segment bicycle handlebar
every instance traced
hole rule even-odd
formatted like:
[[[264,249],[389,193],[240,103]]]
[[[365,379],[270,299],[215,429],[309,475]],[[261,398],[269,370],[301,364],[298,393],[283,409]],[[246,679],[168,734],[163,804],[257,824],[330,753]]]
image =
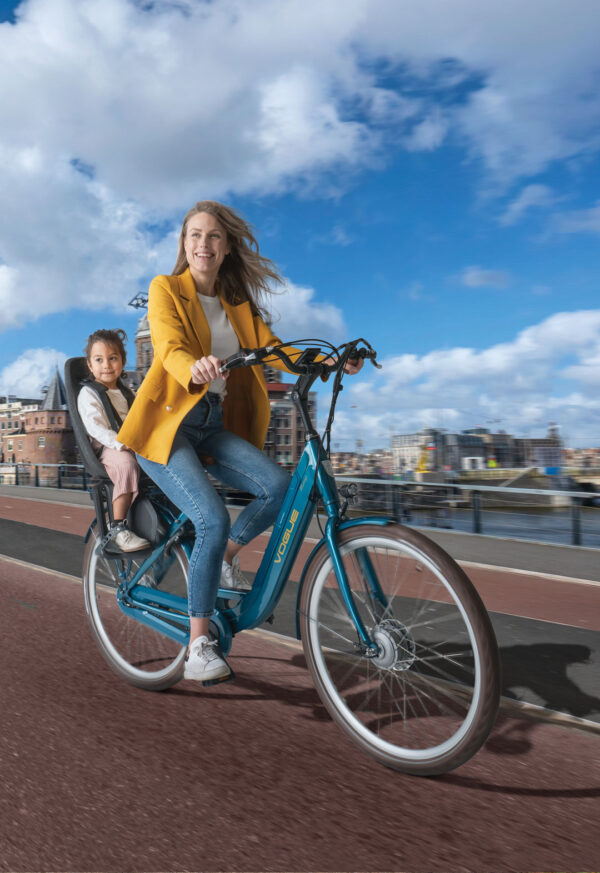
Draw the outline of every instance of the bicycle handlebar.
[[[317,355],[322,353],[320,348],[308,348],[303,350],[297,361],[293,361],[287,352],[280,346],[269,346],[253,349],[241,348],[235,353],[227,358],[221,363],[220,372],[223,373],[240,367],[254,366],[273,356],[279,358],[293,374],[302,375],[309,373],[327,376],[332,372],[336,371],[348,361],[355,362],[360,358],[365,359],[370,359],[374,366],[381,367],[376,360],[376,351],[370,347],[357,347],[362,340],[358,340],[345,345],[345,352],[338,353],[337,359],[327,358],[331,363],[313,360]]]

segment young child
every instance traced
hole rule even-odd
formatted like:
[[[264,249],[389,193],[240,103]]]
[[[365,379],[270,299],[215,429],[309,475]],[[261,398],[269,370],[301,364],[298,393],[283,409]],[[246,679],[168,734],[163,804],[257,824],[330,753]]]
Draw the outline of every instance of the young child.
[[[139,468],[133,452],[117,440],[117,433],[110,421],[99,395],[93,388],[84,385],[78,396],[78,411],[94,447],[100,453],[99,457],[113,483],[113,512],[115,533],[114,542],[125,553],[149,547],[148,541],[127,528],[126,517],[130,507],[138,492]],[[100,390],[105,389],[107,398],[114,412],[116,422],[124,420],[130,407],[120,379],[126,361],[125,342],[127,337],[123,329],[107,330],[99,329],[89,336],[85,350],[86,357],[92,380],[96,382]]]

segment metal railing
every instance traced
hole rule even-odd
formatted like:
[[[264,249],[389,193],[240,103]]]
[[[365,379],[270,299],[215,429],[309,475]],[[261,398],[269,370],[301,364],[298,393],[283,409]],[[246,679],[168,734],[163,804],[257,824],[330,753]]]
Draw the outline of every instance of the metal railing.
[[[600,492],[596,495],[587,491],[555,490],[441,482],[420,482],[359,476],[349,477],[335,477],[340,484],[356,483],[357,492],[349,509],[350,514],[384,514],[404,524],[422,527],[434,527],[462,532],[519,539],[527,539],[600,548]],[[0,485],[14,485],[83,490],[88,489],[89,477],[81,464],[0,464]],[[239,507],[252,497],[229,490],[215,483],[227,503]]]
[[[600,492],[510,487],[495,485],[408,481],[362,477],[344,477],[336,480],[345,483],[355,482],[358,489],[351,511],[376,513],[381,511],[404,524],[451,529],[462,532],[521,539],[530,539],[600,548]]]
[[[42,487],[65,488],[83,490],[87,490],[89,478],[82,464],[13,464],[1,463],[0,468],[0,485],[13,485]]]

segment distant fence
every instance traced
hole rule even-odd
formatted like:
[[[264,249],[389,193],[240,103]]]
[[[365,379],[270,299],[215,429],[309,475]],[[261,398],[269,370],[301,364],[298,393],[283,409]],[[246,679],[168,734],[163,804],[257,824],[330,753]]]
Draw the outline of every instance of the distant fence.
[[[361,477],[344,477],[337,482],[355,483],[357,488],[353,509],[359,512],[383,513],[404,524],[451,529],[462,532],[521,539],[532,539],[600,548],[600,492],[504,487],[500,485],[466,484],[406,481]]]
[[[349,500],[348,514],[378,514],[388,516],[403,524],[421,527],[434,527],[467,533],[577,545],[600,548],[600,492],[595,495],[591,492],[507,487],[493,485],[406,481],[363,477],[337,477],[338,484],[355,484],[357,494]],[[81,464],[0,464],[0,485],[11,485],[86,490],[90,480]],[[227,504],[242,505],[251,499],[250,495],[234,492],[218,486]]]
[[[78,464],[5,464],[0,464],[0,485],[13,485],[42,487],[65,488],[81,490],[87,490],[89,479],[83,466]]]

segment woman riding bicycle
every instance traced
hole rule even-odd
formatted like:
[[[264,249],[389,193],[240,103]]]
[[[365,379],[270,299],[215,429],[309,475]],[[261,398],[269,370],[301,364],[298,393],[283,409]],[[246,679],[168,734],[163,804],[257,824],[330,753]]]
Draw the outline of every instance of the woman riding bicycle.
[[[214,609],[218,587],[235,588],[248,587],[239,570],[237,552],[274,522],[290,480],[287,473],[262,453],[271,413],[262,365],[235,370],[230,374],[220,372],[221,361],[243,347],[250,348],[281,343],[264,320],[260,304],[271,283],[282,282],[274,263],[260,254],[257,242],[247,222],[231,208],[213,201],[200,201],[184,216],[176,262],[172,275],[155,277],[149,288],[148,317],[155,357],[117,439],[136,452],[140,466],[194,524],[195,542],[188,569],[188,606],[190,618],[190,644],[183,678],[205,681],[226,678],[231,670],[209,638],[209,621]],[[226,485],[255,495],[231,526],[227,510],[209,479],[201,458],[209,457],[211,474]],[[363,362],[346,364],[348,373],[357,373]],[[271,362],[273,367],[286,368],[278,359]]]

